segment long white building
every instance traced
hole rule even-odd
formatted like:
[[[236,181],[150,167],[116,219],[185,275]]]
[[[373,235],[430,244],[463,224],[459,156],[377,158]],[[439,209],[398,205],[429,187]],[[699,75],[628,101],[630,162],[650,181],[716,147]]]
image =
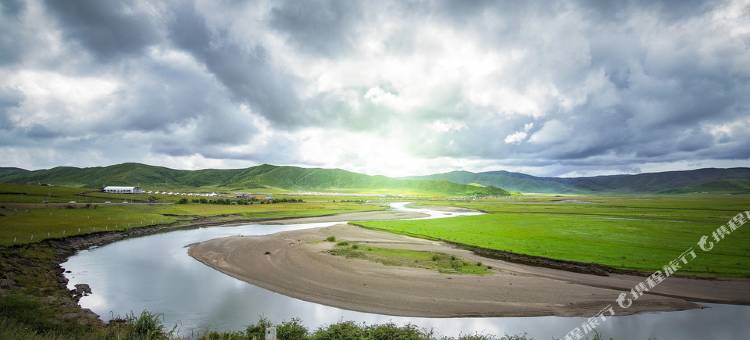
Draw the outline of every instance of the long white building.
[[[133,186],[105,186],[103,189],[104,192],[110,193],[129,194],[144,193],[144,191],[141,187]]]

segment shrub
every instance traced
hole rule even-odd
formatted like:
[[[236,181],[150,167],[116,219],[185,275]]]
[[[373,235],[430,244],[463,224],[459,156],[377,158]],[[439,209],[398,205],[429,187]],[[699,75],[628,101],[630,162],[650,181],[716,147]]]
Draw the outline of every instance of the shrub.
[[[357,249],[360,247],[356,244],[353,244],[351,247],[351,248],[356,250]]]
[[[390,323],[380,325],[375,325],[368,327],[367,332],[369,333],[367,338],[375,340],[401,339],[406,340],[426,340],[430,339],[431,334],[428,334],[422,331],[413,325],[400,326]]]
[[[320,328],[313,333],[310,339],[315,340],[352,340],[367,339],[364,329],[351,321],[347,321],[329,325],[329,326]]]
[[[336,244],[338,246],[348,246],[349,244],[349,243],[345,241],[341,241]]]
[[[291,321],[284,322],[277,327],[277,340],[295,340],[306,339],[308,334],[308,330],[302,325],[300,320],[294,317]]]
[[[185,198],[181,198],[181,199],[177,201],[177,204],[187,204],[188,202],[189,201]]]
[[[326,241],[331,242],[335,242],[336,240],[335,236],[330,236],[326,238]]]
[[[266,317],[261,317],[256,324],[249,325],[246,329],[246,336],[250,339],[265,340],[265,333],[266,329],[272,326],[272,323]]]

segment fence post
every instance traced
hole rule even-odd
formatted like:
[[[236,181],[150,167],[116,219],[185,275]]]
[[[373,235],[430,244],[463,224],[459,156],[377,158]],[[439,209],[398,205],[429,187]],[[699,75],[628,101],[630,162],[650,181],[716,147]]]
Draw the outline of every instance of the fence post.
[[[276,328],[275,326],[271,326],[267,328],[266,327],[265,336],[265,340],[277,340],[277,335]]]

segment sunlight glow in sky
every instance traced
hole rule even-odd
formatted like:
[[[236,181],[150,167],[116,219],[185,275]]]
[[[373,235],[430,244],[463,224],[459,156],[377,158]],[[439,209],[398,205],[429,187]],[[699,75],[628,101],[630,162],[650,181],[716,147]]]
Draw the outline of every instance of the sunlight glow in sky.
[[[750,166],[750,1],[468,1],[121,1],[115,4],[92,0],[73,1],[1,0],[0,9],[0,165],[35,169],[61,165],[96,166],[133,161],[186,169],[245,167],[262,163],[339,168],[368,173],[401,176],[456,170],[505,170],[555,176],[631,173],[705,167]]]

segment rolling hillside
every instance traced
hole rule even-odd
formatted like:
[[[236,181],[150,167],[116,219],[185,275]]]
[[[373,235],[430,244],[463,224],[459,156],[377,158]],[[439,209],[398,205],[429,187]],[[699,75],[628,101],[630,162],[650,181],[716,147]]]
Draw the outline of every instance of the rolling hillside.
[[[0,168],[0,182],[15,183],[45,183],[94,188],[106,185],[137,185],[155,187],[209,187],[240,190],[270,188],[300,191],[352,191],[390,193],[419,193],[449,195],[507,195],[506,190],[520,192],[543,193],[689,193],[701,192],[720,193],[750,193],[750,168],[706,169],[625,175],[565,178],[549,177],[540,177],[505,171],[496,171],[476,173],[461,171],[399,179],[382,176],[373,176],[337,169],[307,168],[287,166],[262,165],[241,169],[178,170],[136,163],[125,163],[104,167],[92,167],[88,168],[64,167],[32,171],[10,167]]]
[[[723,193],[750,193],[750,168],[731,168],[727,169],[705,168],[705,169],[624,175],[564,178],[550,177],[539,177],[518,173],[503,171],[497,171],[477,173],[459,171],[408,178],[413,179],[446,180],[462,184],[474,183],[505,188],[510,191],[544,193],[691,193],[700,192]]]
[[[32,171],[16,168],[0,168],[0,182],[13,183],[48,183],[52,184],[96,188],[106,185],[136,185],[156,187],[212,187],[233,190],[272,188],[291,190],[320,191],[359,191],[389,193],[421,193],[447,195],[509,195],[505,190],[493,186],[484,187],[473,185],[455,183],[444,180],[419,180],[397,179],[381,176],[373,176],[336,169],[306,168],[286,166],[261,165],[244,169],[233,169],[179,170],[136,163],[125,163],[104,167],[79,168],[75,167],[58,167],[50,169]]]
[[[454,171],[446,173],[414,177],[406,177],[412,179],[447,180],[452,182],[465,184],[474,183],[491,186],[497,186],[502,185],[503,188],[510,191],[519,192],[548,193],[580,193],[584,191],[571,185],[557,182],[558,178],[551,178],[537,177],[521,173],[517,173],[505,171],[496,171],[476,173],[465,171]]]

